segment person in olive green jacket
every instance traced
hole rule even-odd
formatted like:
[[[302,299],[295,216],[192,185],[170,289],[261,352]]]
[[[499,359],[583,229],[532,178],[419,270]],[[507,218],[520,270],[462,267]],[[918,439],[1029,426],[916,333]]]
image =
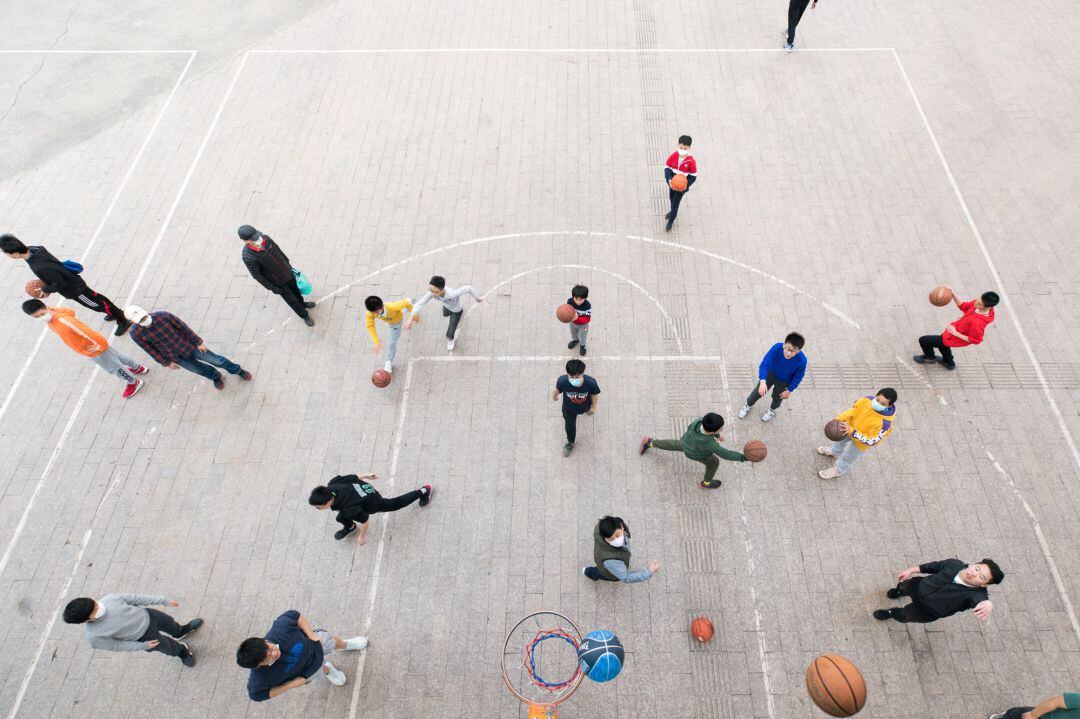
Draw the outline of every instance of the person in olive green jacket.
[[[648,580],[660,570],[660,563],[654,560],[647,568],[630,571],[631,552],[630,547],[630,533],[628,527],[622,518],[608,515],[601,518],[593,533],[595,566],[582,567],[582,574],[591,580],[619,581],[629,583],[635,583]]]
[[[648,449],[653,448],[669,451],[681,451],[687,458],[705,465],[705,476],[700,485],[704,488],[713,489],[721,487],[721,481],[714,479],[721,458],[730,461],[748,461],[743,453],[727,449],[720,444],[724,438],[721,432],[724,425],[724,418],[716,413],[708,413],[703,418],[692,423],[685,432],[680,440],[669,439],[665,440],[657,440],[647,436],[642,439],[639,449],[639,454],[644,454]]]

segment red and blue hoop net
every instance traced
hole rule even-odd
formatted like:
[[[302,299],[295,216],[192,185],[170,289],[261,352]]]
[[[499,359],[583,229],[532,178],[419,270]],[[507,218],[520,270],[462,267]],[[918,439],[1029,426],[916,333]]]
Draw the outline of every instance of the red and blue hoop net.
[[[554,708],[570,697],[580,684],[584,675],[576,654],[582,638],[578,628],[570,619],[556,612],[542,611],[527,615],[511,629],[504,644],[502,660],[502,674],[507,687],[518,700],[529,705],[531,709],[548,708],[550,713],[535,716],[554,716]]]
[[[580,681],[582,671],[580,662],[576,663],[574,673],[568,678],[562,681],[550,681],[540,674],[542,670],[538,658],[543,642],[555,640],[560,640],[570,645],[576,657],[580,642],[568,631],[560,627],[539,629],[524,648],[523,666],[532,684],[545,691],[556,692],[564,689]]]

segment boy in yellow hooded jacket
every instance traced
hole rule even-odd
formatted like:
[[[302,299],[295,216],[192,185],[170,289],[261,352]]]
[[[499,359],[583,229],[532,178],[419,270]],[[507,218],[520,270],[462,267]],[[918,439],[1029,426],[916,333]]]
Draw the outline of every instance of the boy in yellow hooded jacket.
[[[836,416],[835,419],[843,423],[847,432],[845,436],[831,445],[818,447],[817,451],[820,455],[837,458],[835,466],[818,472],[821,479],[834,479],[847,473],[858,458],[868,449],[878,444],[892,431],[895,414],[895,404],[898,398],[897,392],[892,388],[882,388],[873,397],[869,396],[858,399],[850,409]]]

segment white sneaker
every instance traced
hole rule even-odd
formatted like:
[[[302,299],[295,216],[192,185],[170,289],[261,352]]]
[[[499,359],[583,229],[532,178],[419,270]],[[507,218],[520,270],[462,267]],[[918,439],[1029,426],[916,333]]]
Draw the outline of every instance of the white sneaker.
[[[817,449],[817,453],[823,456],[832,457],[836,456],[833,454],[830,446],[819,446]]]
[[[335,686],[344,686],[347,680],[345,674],[327,661],[323,666],[329,670],[324,673],[330,683]]]
[[[1006,715],[1005,711],[1001,713],[993,713],[989,715],[988,719],[1003,719]]]
[[[739,419],[745,419],[751,409],[749,405],[745,405],[739,410],[738,415]]]
[[[447,342],[446,347],[447,351],[453,351],[455,347],[455,339],[448,339]]]
[[[763,422],[769,422],[775,415],[775,411],[770,408],[762,415],[761,420]]]
[[[393,367],[391,362],[387,361],[384,366],[384,370],[387,372],[392,374],[393,370]]]
[[[368,639],[362,636],[358,636],[347,640],[345,650],[351,651],[364,650],[368,645]]]

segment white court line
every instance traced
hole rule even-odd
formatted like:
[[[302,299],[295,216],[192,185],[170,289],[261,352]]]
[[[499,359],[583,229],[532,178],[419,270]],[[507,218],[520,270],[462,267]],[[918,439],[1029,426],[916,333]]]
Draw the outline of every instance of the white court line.
[[[352,49],[254,49],[247,51],[254,54],[366,55],[383,54],[467,54],[471,53],[542,54],[765,54],[787,53],[782,47],[772,48],[659,48],[648,49],[628,48],[531,48],[491,47],[489,48],[474,48]],[[796,53],[841,53],[896,52],[893,47],[866,47],[862,48],[799,48]]]
[[[935,134],[898,53],[894,48],[892,52],[902,76],[957,201],[979,249],[996,284],[1003,304],[1039,381],[1042,390],[1073,457],[1074,464],[1080,470],[1080,453],[1070,430],[1049,386],[1044,373],[1009,298],[1000,274],[991,256]]]
[[[140,162],[144,153],[154,136],[174,97],[185,78],[196,56],[196,51],[191,51],[188,61],[162,106],[154,122],[126,171],[80,259],[81,264],[85,264],[90,253],[110,218],[136,167]],[[17,391],[21,385],[41,346],[46,335],[51,332],[47,327],[42,329],[32,350],[11,386],[0,409],[0,420],[6,414]],[[2,573],[2,565],[0,565],[0,573]]]
[[[222,99],[164,221],[129,295],[128,302],[132,299],[175,215],[176,211],[200,160],[219,121],[243,69],[247,55],[245,54]],[[80,413],[86,396],[98,373],[96,367],[94,372],[84,388],[80,401],[73,411],[55,448],[50,462],[37,485],[29,503],[20,519],[19,527],[9,543],[0,567],[0,575],[12,552],[29,515],[35,498],[45,484],[48,472],[64,444],[76,419]],[[28,686],[41,655],[42,649],[47,642],[52,622],[43,631],[34,662],[28,667],[23,683]],[[114,480],[98,505],[99,509],[117,484]],[[13,718],[16,714],[22,699],[22,694],[14,705],[9,716]],[[69,576],[65,587],[69,586],[79,568],[78,562]],[[57,597],[57,612],[66,592],[66,587],[65,592]],[[86,540],[90,538],[91,530],[87,529]]]
[[[106,49],[96,50],[89,49],[85,50],[73,49],[69,50],[65,49],[0,49],[0,54],[36,54],[87,55],[121,55],[125,54],[140,55],[171,54],[189,54],[193,56],[199,51],[178,49],[166,50],[149,50],[127,49],[110,50]]]

